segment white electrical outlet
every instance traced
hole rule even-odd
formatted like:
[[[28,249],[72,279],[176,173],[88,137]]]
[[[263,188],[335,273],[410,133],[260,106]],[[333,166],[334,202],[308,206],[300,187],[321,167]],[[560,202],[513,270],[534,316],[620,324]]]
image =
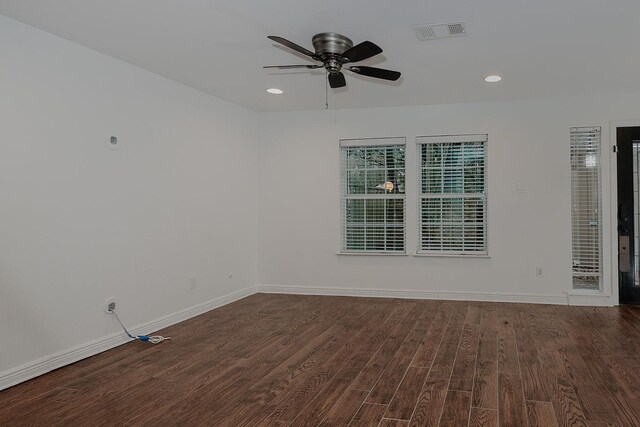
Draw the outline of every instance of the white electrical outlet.
[[[197,278],[195,276],[190,278],[190,289],[193,290],[197,288]]]
[[[543,271],[542,267],[536,267],[536,277],[540,278],[543,277]]]
[[[104,306],[103,307],[105,312],[109,314],[113,311],[117,311],[118,305],[117,306],[117,301],[115,297],[110,297],[104,302]]]
[[[229,273],[228,278],[231,279],[233,278],[233,274],[231,273]]]
[[[517,182],[515,187],[517,193],[527,193],[528,191],[528,187],[526,183],[522,182]]]

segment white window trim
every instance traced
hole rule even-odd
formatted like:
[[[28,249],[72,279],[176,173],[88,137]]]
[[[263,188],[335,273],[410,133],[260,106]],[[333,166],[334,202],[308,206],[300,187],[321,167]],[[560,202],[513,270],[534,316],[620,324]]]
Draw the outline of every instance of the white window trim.
[[[416,189],[417,193],[416,214],[416,252],[412,256],[425,257],[441,257],[464,258],[490,258],[489,245],[489,217],[488,172],[488,134],[484,133],[480,134],[467,134],[445,135],[423,136],[416,136]],[[484,191],[486,205],[484,215],[485,251],[476,251],[472,252],[458,251],[427,251],[421,249],[421,215],[422,183],[421,146],[425,144],[436,143],[460,143],[462,142],[480,142],[484,143]]]
[[[385,137],[383,138],[372,138],[350,139],[342,139],[338,142],[340,147],[361,147],[378,146],[401,145],[406,146],[406,137]]]
[[[342,205],[345,198],[342,185],[342,148],[353,147],[389,146],[396,145],[405,147],[405,178],[406,176],[406,137],[383,137],[381,138],[373,138],[343,139],[339,140],[339,173],[340,177],[339,181],[340,211],[340,248],[336,254],[341,255],[370,256],[407,256],[407,218],[406,211],[407,207],[406,196],[406,189],[404,194],[397,194],[385,195],[384,199],[391,199],[395,198],[404,200],[403,207],[403,243],[404,249],[401,251],[345,250],[344,245],[345,219]],[[381,199],[376,195],[356,195],[349,198],[374,199]]]
[[[573,141],[572,141],[574,133],[579,133],[598,132],[599,136],[597,151],[596,164],[598,174],[597,181],[597,194],[599,203],[597,220],[599,229],[598,240],[599,249],[598,272],[598,289],[592,289],[575,288],[574,279],[576,275],[580,275],[575,269],[573,252],[575,248],[575,242],[573,218],[573,178],[571,177],[570,188],[571,186],[571,238],[572,256],[571,275],[572,281],[570,294],[575,295],[604,294],[604,289],[605,267],[603,262],[604,256],[604,229],[605,231],[603,209],[604,205],[603,192],[603,165],[604,161],[603,154],[603,147],[602,128],[599,126],[590,126],[588,127],[574,127],[570,128],[570,167],[572,167]]]

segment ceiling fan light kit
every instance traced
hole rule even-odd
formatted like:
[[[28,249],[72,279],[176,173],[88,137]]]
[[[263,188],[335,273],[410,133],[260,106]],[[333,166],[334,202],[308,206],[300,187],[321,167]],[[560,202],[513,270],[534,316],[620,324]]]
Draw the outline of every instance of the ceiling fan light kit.
[[[268,38],[310,58],[322,64],[267,66],[262,68],[293,69],[299,68],[312,69],[325,68],[327,72],[327,80],[332,89],[346,87],[346,81],[342,70],[345,64],[363,61],[383,52],[380,47],[369,41],[365,41],[354,46],[352,40],[340,34],[332,32],[318,33],[312,39],[315,53],[288,40],[278,36],[268,36]],[[354,73],[375,78],[393,81],[398,80],[402,76],[400,72],[373,67],[363,66],[349,66],[344,68]]]

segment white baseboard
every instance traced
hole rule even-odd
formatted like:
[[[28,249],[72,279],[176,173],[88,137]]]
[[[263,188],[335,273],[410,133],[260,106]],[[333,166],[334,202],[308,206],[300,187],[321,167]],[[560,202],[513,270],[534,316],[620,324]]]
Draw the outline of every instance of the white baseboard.
[[[569,301],[566,294],[543,295],[527,294],[483,293],[441,291],[395,290],[351,288],[319,287],[290,286],[261,284],[257,286],[258,292],[267,293],[299,294],[306,295],[326,295],[343,296],[421,299],[456,300],[473,301],[504,302],[567,305]]]
[[[613,302],[613,298],[611,296],[607,296],[599,294],[587,294],[573,293],[569,292],[567,295],[570,305],[575,306],[613,306],[618,304]]]
[[[422,292],[418,293],[411,291],[396,290],[374,289],[347,288],[327,287],[313,287],[297,286],[275,285],[266,285],[262,284],[257,286],[258,292],[265,293],[287,294],[306,295],[341,296],[368,297],[391,298],[420,299],[437,299],[437,292]]]
[[[0,390],[2,390],[35,377],[118,346],[131,341],[120,332],[80,345],[39,359],[0,373]],[[257,288],[253,286],[239,291],[216,298],[203,303],[137,326],[130,329],[133,334],[148,334],[175,324],[251,295],[257,292]]]

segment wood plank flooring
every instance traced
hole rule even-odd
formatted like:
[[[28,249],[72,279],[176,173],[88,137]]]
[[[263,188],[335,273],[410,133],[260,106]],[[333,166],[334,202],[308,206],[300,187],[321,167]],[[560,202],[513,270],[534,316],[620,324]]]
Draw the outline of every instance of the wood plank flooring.
[[[47,425],[73,426],[77,425],[342,426],[498,426],[536,427],[573,426],[640,426],[640,309],[635,307],[595,308],[499,303],[257,294],[158,332],[174,339],[156,346],[135,341],[0,392],[0,426]]]

